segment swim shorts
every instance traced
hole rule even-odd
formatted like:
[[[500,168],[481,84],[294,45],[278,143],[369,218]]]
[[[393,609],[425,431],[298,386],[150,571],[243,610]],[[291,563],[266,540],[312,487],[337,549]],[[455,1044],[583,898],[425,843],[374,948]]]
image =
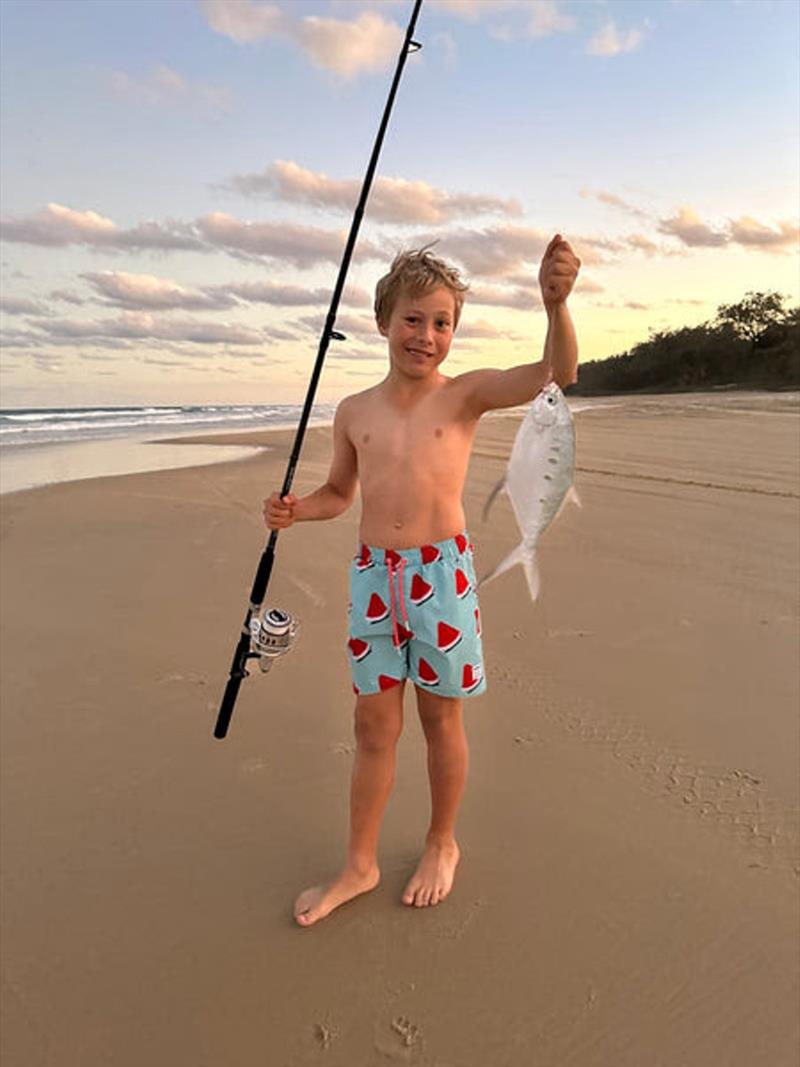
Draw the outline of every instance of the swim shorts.
[[[397,550],[361,545],[350,567],[350,590],[348,655],[356,694],[371,695],[385,690],[408,678],[422,689],[448,697],[476,696],[485,691],[480,617],[471,545],[466,532],[448,540],[409,549]]]

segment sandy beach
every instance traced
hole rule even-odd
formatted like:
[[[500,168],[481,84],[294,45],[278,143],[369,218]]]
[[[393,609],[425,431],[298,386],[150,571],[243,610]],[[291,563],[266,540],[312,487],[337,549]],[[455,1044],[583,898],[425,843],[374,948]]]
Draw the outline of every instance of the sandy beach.
[[[260,501],[281,483],[293,435],[289,432],[218,435],[205,443],[270,444],[270,450],[234,462],[67,483],[11,494],[2,499],[2,1062],[5,1067],[665,1067],[794,1067],[800,1059],[798,1004],[800,528],[800,396],[725,393],[589,399],[576,416],[580,508],[568,507],[542,540],[540,601],[532,605],[518,569],[481,590],[488,692],[465,706],[471,770],[457,834],[463,855],[451,897],[436,908],[408,909],[399,898],[419,856],[429,813],[424,741],[411,694],[380,851],[382,884],[309,930],[294,924],[291,905],[301,889],[336,875],[346,839],[353,700],[345,654],[347,568],[357,540],[359,505],[334,522],[302,524],[281,535],[268,599],[303,621],[299,645],[268,674],[244,681],[228,739],[215,741],[211,733],[265,534]],[[502,497],[482,524],[482,504],[502,471],[521,415],[498,415],[481,422],[464,499],[479,575],[489,570],[518,540],[510,505]],[[304,493],[326,479],[331,429],[310,429],[293,490]]]

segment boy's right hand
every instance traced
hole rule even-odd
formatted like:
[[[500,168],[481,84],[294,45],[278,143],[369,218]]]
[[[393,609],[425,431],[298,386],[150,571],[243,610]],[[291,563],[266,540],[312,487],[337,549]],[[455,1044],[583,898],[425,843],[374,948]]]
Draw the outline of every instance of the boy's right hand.
[[[270,530],[286,529],[295,522],[294,510],[298,499],[292,494],[288,494],[282,498],[278,492],[274,492],[270,497],[264,500],[263,512],[265,523]]]

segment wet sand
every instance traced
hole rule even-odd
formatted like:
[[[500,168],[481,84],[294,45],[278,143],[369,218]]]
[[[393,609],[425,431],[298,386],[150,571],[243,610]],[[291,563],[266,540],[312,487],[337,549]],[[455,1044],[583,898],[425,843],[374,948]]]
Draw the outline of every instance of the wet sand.
[[[12,1067],[372,1067],[377,1064],[491,1067],[793,1067],[798,1061],[798,639],[800,635],[800,404],[797,396],[696,395],[602,399],[577,412],[579,509],[569,506],[541,543],[542,594],[534,607],[517,570],[481,590],[488,692],[465,706],[472,765],[458,833],[463,854],[453,893],[435,909],[406,908],[399,897],[417,861],[429,811],[424,742],[409,691],[395,787],[381,837],[382,885],[307,931],[294,925],[290,909],[299,890],[337,873],[345,840],[352,752],[352,695],[344,653],[347,566],[356,541],[358,508],[333,522],[303,524],[280,536],[269,601],[301,616],[303,630],[297,648],[268,674],[245,680],[227,741],[211,738],[216,713],[262,545],[261,498],[282,482],[292,433],[214,435],[218,443],[270,443],[272,450],[235,462],[64,484],[5,496],[2,503],[2,680],[3,1064]],[[517,541],[511,508],[502,498],[482,525],[481,505],[503,468],[519,419],[517,414],[483,420],[464,497],[480,575]],[[303,493],[325,480],[330,452],[329,427],[309,433],[293,488]]]

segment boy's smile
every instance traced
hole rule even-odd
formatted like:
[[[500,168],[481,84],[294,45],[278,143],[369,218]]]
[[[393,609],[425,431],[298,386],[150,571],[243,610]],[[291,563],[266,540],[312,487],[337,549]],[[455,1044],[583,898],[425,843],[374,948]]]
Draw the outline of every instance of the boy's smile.
[[[392,369],[404,376],[420,379],[435,371],[448,354],[455,326],[455,301],[451,292],[443,287],[438,287],[416,296],[400,295],[392,311],[388,324],[379,325],[380,333],[388,339]]]

